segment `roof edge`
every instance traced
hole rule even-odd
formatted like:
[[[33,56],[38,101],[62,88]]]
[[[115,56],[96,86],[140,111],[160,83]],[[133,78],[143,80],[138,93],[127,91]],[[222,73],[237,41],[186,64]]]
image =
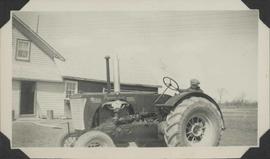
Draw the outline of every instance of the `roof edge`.
[[[57,80],[45,79],[35,78],[31,78],[17,77],[12,77],[12,80],[25,81],[29,81],[42,82],[46,82],[59,83],[63,83],[63,79],[61,80]]]
[[[64,62],[65,60],[65,58],[57,51],[50,45],[41,37],[35,32],[26,24],[18,17],[14,14],[13,13],[12,18],[13,18],[12,25],[16,28],[25,36],[37,45],[41,50],[52,58],[57,58],[62,61]]]
[[[92,79],[79,77],[69,76],[63,76],[62,75],[63,79],[70,80],[77,80],[84,81],[95,82],[104,83],[108,82],[106,80]],[[159,88],[163,87],[161,85],[157,85],[143,84],[126,83],[123,83],[121,82],[122,85],[128,85],[137,86],[148,87]],[[113,83],[112,80],[111,83]]]

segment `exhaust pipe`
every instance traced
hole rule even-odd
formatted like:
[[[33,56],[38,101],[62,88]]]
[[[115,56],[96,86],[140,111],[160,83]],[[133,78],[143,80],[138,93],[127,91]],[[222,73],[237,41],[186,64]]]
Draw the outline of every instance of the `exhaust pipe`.
[[[107,93],[110,93],[111,91],[110,75],[110,71],[109,64],[110,56],[105,56],[106,62],[106,70],[107,84]]]
[[[113,71],[114,79],[114,92],[115,92],[119,93],[120,91],[120,75],[119,71],[120,73],[119,68],[119,61],[118,56],[115,56],[114,63],[114,68],[113,66],[114,73]]]

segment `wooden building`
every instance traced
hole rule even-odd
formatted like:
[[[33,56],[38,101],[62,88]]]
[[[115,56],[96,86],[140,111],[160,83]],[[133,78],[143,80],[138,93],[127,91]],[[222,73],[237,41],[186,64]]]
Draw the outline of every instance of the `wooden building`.
[[[69,108],[67,104],[70,96],[75,93],[92,92],[103,92],[106,88],[106,80],[97,80],[93,78],[86,78],[70,76],[66,76],[58,69],[57,60],[65,62],[65,58],[50,45],[39,35],[35,32],[17,16],[13,15],[12,32],[12,45],[13,49],[12,56],[12,109],[14,113],[14,118],[25,117],[39,117],[41,118],[46,117],[48,110],[53,110],[55,117],[69,117]],[[158,85],[130,84],[121,83],[121,91],[143,91],[158,92]]]

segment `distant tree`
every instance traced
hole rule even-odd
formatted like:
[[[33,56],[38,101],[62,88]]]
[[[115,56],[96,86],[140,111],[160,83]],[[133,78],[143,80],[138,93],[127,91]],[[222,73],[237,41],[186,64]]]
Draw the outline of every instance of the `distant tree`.
[[[239,97],[239,102],[242,104],[240,105],[244,105],[246,102],[246,95],[243,91]]]
[[[225,95],[226,89],[224,88],[220,88],[218,89],[217,90],[217,91],[219,99],[219,103],[220,103],[224,102],[222,101],[223,99],[224,93]]]
[[[233,106],[237,107],[244,106],[258,106],[257,100],[252,100],[248,99],[246,93],[243,92],[241,93],[237,96],[234,98],[230,100],[226,100],[226,102],[223,98],[222,105],[225,106]]]
[[[249,104],[249,102],[246,98],[246,95],[243,91],[242,93],[231,101],[231,104],[238,106],[243,106]]]

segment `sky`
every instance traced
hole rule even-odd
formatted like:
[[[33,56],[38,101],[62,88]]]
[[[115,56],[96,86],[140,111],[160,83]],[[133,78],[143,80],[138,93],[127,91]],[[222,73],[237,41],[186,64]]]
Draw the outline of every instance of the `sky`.
[[[120,61],[120,82],[162,85],[161,92],[164,88],[162,81],[163,76],[169,76],[176,80],[181,88],[185,88],[189,87],[189,80],[196,77],[201,83],[201,88],[208,94],[216,99],[218,98],[218,89],[225,89],[223,100],[231,100],[244,95],[248,100],[257,100],[257,76],[258,32],[258,15],[257,11],[94,11],[90,12],[17,12],[16,15],[20,18],[36,32],[38,27],[38,34],[66,58],[65,62],[56,61],[64,75],[106,80],[104,55],[109,55],[113,58],[117,55]],[[39,15],[39,24],[37,24],[37,20]]]

